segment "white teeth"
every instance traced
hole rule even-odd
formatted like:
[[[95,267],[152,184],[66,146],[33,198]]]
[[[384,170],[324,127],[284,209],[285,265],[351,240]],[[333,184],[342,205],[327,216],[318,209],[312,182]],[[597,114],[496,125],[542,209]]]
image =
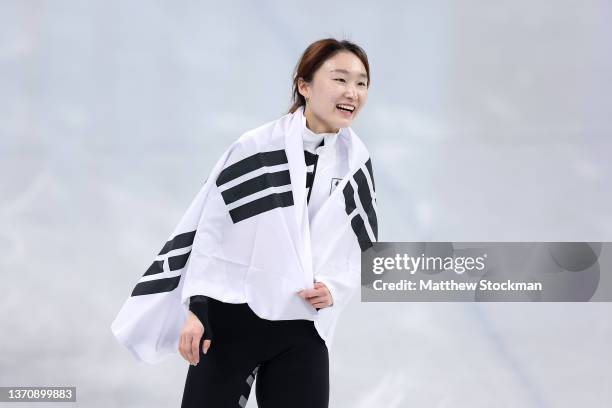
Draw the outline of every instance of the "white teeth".
[[[344,105],[340,104],[336,106],[339,108],[340,108],[351,111],[352,112],[354,111],[355,107],[350,105]]]

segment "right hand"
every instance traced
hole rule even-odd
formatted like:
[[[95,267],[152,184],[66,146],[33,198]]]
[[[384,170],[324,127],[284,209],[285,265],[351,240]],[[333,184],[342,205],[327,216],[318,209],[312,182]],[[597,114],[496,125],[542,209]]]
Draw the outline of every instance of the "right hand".
[[[198,365],[200,356],[199,349],[200,341],[205,332],[205,328],[196,315],[189,311],[188,312],[188,316],[180,335],[179,344],[179,352],[183,358],[193,365]],[[211,339],[205,339],[203,343],[203,353],[206,354],[211,344]]]

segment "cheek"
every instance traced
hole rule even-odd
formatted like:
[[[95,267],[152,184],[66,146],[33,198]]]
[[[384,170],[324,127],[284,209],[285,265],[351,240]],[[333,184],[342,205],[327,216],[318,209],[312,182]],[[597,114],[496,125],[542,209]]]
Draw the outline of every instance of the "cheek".
[[[335,84],[331,84],[333,85],[328,86],[323,92],[326,98],[329,100],[335,101],[339,98],[341,98],[344,91],[342,87]]]
[[[363,107],[366,103],[368,98],[368,94],[367,91],[364,92],[359,95],[360,102],[361,100],[360,106]]]
[[[333,89],[329,89],[325,92],[325,96],[324,99],[326,103],[332,103],[338,99],[339,95],[339,93]]]
[[[335,102],[338,98],[333,95],[335,94],[327,93],[320,101],[319,106],[322,111],[331,112],[335,110]]]
[[[337,100],[336,93],[329,89],[319,89],[316,96],[316,104],[319,110],[329,110],[329,107],[334,105],[333,101]]]

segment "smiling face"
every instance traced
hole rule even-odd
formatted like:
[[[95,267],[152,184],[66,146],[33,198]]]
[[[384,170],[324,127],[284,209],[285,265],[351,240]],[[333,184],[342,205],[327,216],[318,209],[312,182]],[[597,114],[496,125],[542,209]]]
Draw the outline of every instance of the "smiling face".
[[[306,118],[308,128],[315,133],[325,133],[336,132],[341,128],[349,127],[354,119],[366,103],[368,94],[368,81],[365,67],[359,58],[351,52],[341,51],[325,61],[314,74],[311,82],[306,82],[300,78],[298,82],[298,90],[307,100],[304,114]]]

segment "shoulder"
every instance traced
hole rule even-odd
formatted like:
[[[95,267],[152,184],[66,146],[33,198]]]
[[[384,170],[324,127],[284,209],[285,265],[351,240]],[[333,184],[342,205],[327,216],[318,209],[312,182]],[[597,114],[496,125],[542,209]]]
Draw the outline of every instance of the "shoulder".
[[[250,156],[269,151],[285,149],[284,137],[288,129],[292,114],[287,114],[277,119],[270,121],[245,132],[236,140],[231,145],[229,149],[230,156],[229,163],[234,162]]]
[[[258,150],[267,146],[273,146],[282,145],[283,143],[282,137],[284,136],[289,124],[292,114],[287,114],[275,120],[270,121],[243,133],[238,139],[236,143],[247,147],[251,147]]]

